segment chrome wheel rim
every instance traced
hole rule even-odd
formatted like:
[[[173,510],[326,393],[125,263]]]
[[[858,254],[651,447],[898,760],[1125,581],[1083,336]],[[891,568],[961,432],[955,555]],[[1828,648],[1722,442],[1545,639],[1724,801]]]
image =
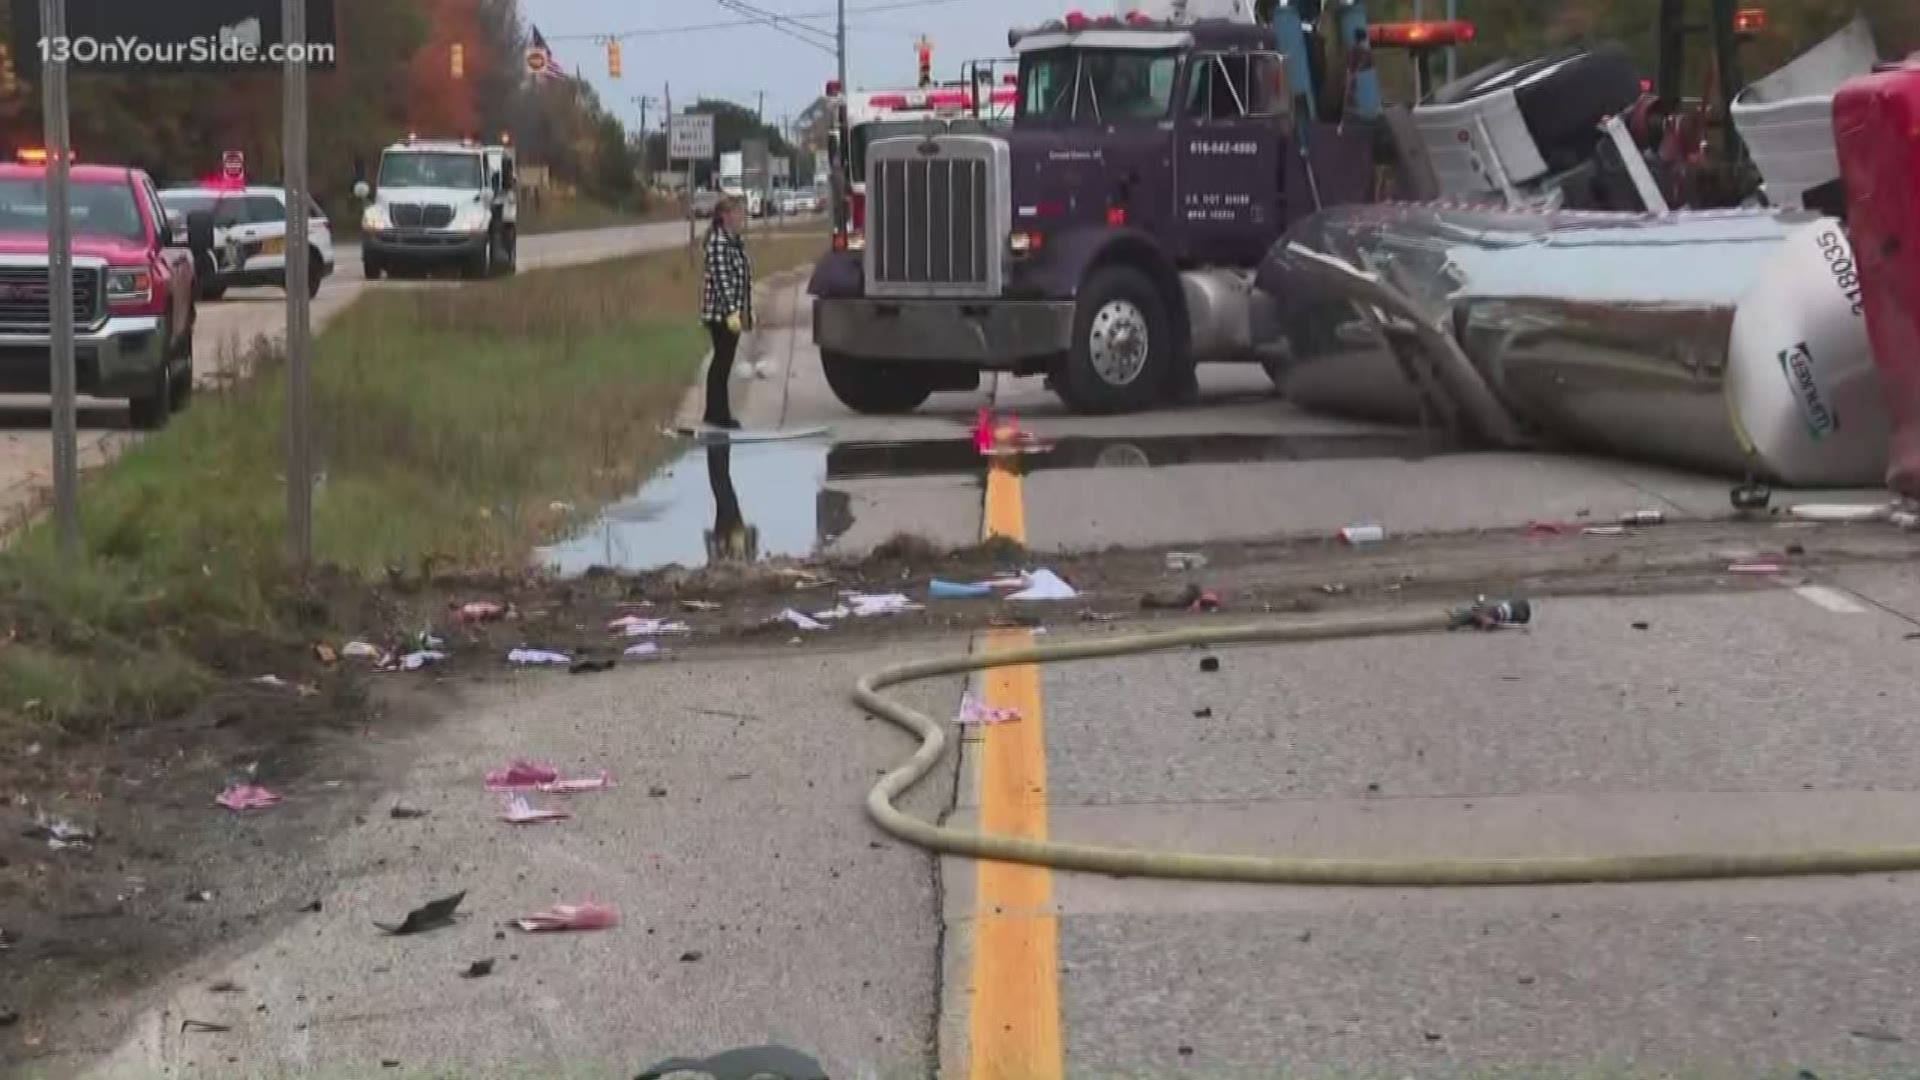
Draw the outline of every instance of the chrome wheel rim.
[[[1112,386],[1128,386],[1138,379],[1146,367],[1151,345],[1146,317],[1138,305],[1125,298],[1107,301],[1095,314],[1089,332],[1089,358],[1095,371],[1103,381]]]

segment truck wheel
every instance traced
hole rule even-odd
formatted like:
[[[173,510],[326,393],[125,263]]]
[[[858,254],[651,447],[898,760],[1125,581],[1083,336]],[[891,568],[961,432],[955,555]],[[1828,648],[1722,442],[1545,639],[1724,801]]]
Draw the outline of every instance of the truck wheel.
[[[375,258],[363,256],[363,278],[369,282],[379,280],[384,269],[383,264]]]
[[[498,261],[503,275],[510,276],[517,272],[517,230],[510,227],[503,233],[502,254]]]
[[[1123,265],[1097,269],[1081,290],[1075,320],[1073,342],[1054,381],[1057,394],[1073,411],[1092,414],[1132,411],[1146,407],[1160,395],[1174,358],[1174,344],[1165,302],[1151,279],[1140,271]]]
[[[194,332],[190,329],[181,343],[171,378],[169,407],[175,412],[183,411],[190,403],[194,389],[193,357],[194,353]]]
[[[165,427],[172,412],[172,391],[175,381],[172,371],[173,363],[170,359],[162,368],[153,375],[147,393],[129,400],[130,423],[134,429],[144,431],[156,431]]]
[[[489,233],[487,243],[471,257],[471,261],[465,268],[465,276],[478,280],[488,279],[493,275],[495,249],[497,242],[496,234]]]
[[[821,360],[825,378],[834,395],[846,406],[856,412],[869,415],[891,415],[911,412],[923,404],[934,390],[933,380],[927,373],[915,370],[911,365],[856,359],[839,353],[822,351]]]

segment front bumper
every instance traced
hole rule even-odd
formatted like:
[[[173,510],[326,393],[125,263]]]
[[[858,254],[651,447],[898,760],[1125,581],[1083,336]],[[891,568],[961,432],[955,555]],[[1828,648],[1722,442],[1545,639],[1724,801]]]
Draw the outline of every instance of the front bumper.
[[[436,231],[405,231],[389,230],[365,233],[362,237],[363,255],[369,255],[386,262],[405,262],[430,263],[452,261],[475,256],[483,252],[490,241],[489,233],[459,233]]]
[[[1072,301],[944,300],[885,300],[862,298],[818,298],[814,305],[814,342],[821,348],[864,359],[911,362],[960,362],[984,369],[1016,370],[1067,351],[1071,344],[1075,307]]]
[[[97,397],[126,397],[149,392],[154,376],[166,366],[169,350],[161,320],[158,316],[117,316],[93,328],[75,330],[76,389],[79,393]],[[51,341],[47,331],[11,331],[0,328],[0,393],[45,393],[51,390]]]

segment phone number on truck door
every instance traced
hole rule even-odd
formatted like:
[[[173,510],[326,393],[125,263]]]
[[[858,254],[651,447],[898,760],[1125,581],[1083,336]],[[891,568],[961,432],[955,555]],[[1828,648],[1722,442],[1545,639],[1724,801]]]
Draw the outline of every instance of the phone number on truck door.
[[[1189,143],[1189,152],[1195,155],[1208,156],[1257,156],[1260,149],[1260,143],[1252,140],[1236,141],[1221,140],[1216,141],[1197,140]]]

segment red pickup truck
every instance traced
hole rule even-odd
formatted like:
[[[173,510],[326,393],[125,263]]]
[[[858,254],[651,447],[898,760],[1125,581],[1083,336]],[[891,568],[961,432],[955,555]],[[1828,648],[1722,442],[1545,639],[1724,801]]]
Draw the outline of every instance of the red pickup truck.
[[[193,385],[192,357],[196,315],[193,246],[211,244],[211,219],[175,224],[168,220],[151,179],[141,170],[118,166],[74,164],[69,168],[77,390],[87,396],[128,399],[133,427],[155,430],[188,401]],[[0,392],[43,393],[50,389],[50,290],[45,157],[23,152],[21,162],[0,164]]]

